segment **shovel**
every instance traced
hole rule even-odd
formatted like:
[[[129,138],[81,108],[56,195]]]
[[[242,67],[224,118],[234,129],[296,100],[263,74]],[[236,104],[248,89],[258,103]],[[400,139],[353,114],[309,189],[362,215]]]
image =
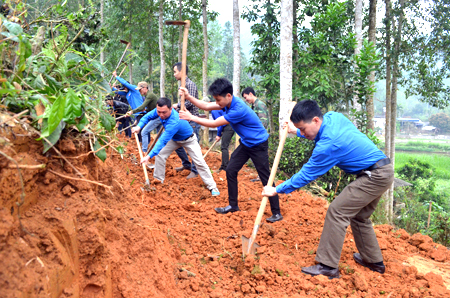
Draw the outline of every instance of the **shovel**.
[[[125,44],[127,45],[124,52],[123,53],[115,69],[116,70],[117,70],[122,62],[123,59],[127,51],[131,45],[131,43],[123,40],[120,40],[120,42]],[[112,76],[109,82],[110,84],[111,82],[114,78],[114,76]]]
[[[139,151],[140,158],[141,160],[143,159],[143,155],[140,144],[139,140],[138,135],[139,134],[135,133],[135,137]],[[146,185],[150,185],[150,184],[147,171],[146,166],[145,164],[142,164],[145,177],[146,181],[145,183]]]
[[[262,200],[255,222],[251,237],[247,238],[244,236],[241,237],[242,241],[243,256],[250,254],[254,255],[256,251],[256,248],[261,247],[255,241],[265,209],[268,199],[265,195]],[[282,153],[288,132],[288,125],[286,125],[282,132],[275,159],[272,168],[270,176],[267,185],[273,185],[280,158]]]
[[[184,21],[165,21],[166,25],[174,25],[178,26],[183,25],[184,27],[183,43],[182,50],[182,65],[181,74],[182,72],[181,81],[181,87],[185,87],[186,83],[186,62],[188,39],[188,32],[190,27],[190,23],[189,19]],[[186,111],[185,104],[185,99],[184,92],[180,100],[180,110],[185,111]]]
[[[205,154],[204,153],[203,159],[205,159],[205,158],[212,149],[216,144],[218,141],[217,139],[216,139]]]

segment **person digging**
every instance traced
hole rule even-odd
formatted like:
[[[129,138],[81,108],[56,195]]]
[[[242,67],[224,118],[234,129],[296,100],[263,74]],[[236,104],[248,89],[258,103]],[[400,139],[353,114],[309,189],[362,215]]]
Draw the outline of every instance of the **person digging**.
[[[347,173],[358,175],[356,180],[347,185],[328,207],[323,229],[316,255],[317,265],[302,268],[302,272],[313,276],[324,275],[331,279],[340,277],[338,267],[347,227],[351,226],[356,246],[359,252],[353,255],[354,260],[359,264],[381,274],[385,273],[385,267],[382,254],[371,222],[369,218],[374,211],[383,193],[390,187],[394,179],[394,170],[390,161],[365,134],[361,133],[350,120],[340,113],[330,112],[323,115],[317,103],[311,100],[305,100],[296,104],[291,115],[289,124],[289,132],[310,140],[314,140],[316,144],[311,157],[301,170],[288,180],[276,187],[265,186],[262,195],[271,196],[281,193],[289,193],[309,183],[330,170],[333,166],[337,166]]]
[[[157,101],[156,108],[151,111],[141,118],[137,126],[132,128],[132,133],[137,133],[151,120],[159,118],[165,130],[162,134],[149,154],[141,160],[141,163],[147,164],[150,159],[156,156],[155,161],[155,167],[153,177],[163,183],[165,178],[166,164],[166,160],[174,150],[183,147],[188,152],[197,168],[200,177],[206,185],[207,189],[211,191],[212,196],[218,196],[220,193],[212,176],[210,169],[203,158],[201,148],[197,141],[194,131],[188,122],[180,119],[178,113],[171,105],[171,101],[167,98],[162,97]]]
[[[200,118],[191,114],[187,111],[180,111],[180,118],[185,120],[192,121],[207,127],[217,127],[229,124],[240,137],[240,144],[232,154],[226,170],[227,184],[228,184],[229,206],[215,208],[215,211],[222,214],[239,211],[238,202],[238,172],[251,157],[253,161],[262,183],[266,185],[270,175],[268,151],[268,139],[269,135],[258,117],[253,110],[244,103],[240,98],[233,96],[233,86],[227,79],[222,78],[214,81],[209,88],[209,94],[215,98],[216,102],[205,102],[191,96],[186,88],[180,88],[180,95],[184,92],[185,99],[189,101],[199,108],[207,111],[223,109],[225,115],[213,120]],[[280,212],[278,195],[269,196],[269,200],[272,213],[271,217],[265,220],[269,222],[275,222],[284,219]]]

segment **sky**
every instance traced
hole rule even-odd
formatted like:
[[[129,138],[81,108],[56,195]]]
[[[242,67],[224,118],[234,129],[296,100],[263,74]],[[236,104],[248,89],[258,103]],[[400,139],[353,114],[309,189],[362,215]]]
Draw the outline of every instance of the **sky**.
[[[233,0],[216,0],[212,1],[208,1],[208,8],[213,11],[219,12],[217,20],[223,26],[228,21],[233,25]],[[254,38],[251,33],[251,24],[247,21],[240,18],[240,39],[241,47],[246,57],[249,58],[251,54],[251,47],[250,43]],[[244,7],[252,2],[248,0],[239,0],[239,4],[240,16],[244,10]]]

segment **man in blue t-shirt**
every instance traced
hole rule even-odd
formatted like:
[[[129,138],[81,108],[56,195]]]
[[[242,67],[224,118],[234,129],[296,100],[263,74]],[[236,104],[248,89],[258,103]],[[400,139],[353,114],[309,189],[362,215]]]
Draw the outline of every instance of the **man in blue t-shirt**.
[[[266,196],[282,193],[289,193],[309,183],[330,170],[333,166],[337,166],[347,173],[358,175],[356,180],[349,184],[329,206],[327,212],[321,238],[316,254],[317,265],[302,268],[302,272],[313,276],[318,275],[325,275],[331,279],[339,277],[339,262],[348,225],[351,226],[356,246],[359,252],[353,255],[355,262],[372,270],[383,274],[385,270],[383,259],[372,224],[369,218],[374,211],[383,193],[392,185],[394,177],[394,171],[389,159],[375,145],[367,136],[359,131],[352,122],[343,115],[335,112],[329,112],[323,115],[317,103],[311,100],[305,100],[296,104],[291,115],[289,126],[289,132],[310,140],[314,140],[316,144],[311,157],[301,170],[288,180],[276,187],[266,186],[262,194]]]
[[[201,109],[209,111],[214,110],[223,110],[224,115],[214,120],[200,118],[192,115],[187,111],[180,111],[180,118],[185,120],[192,121],[207,127],[217,127],[229,124],[240,137],[240,144],[232,154],[228,165],[226,171],[229,199],[229,205],[225,207],[221,207],[215,208],[215,211],[221,214],[238,211],[238,173],[245,163],[251,158],[253,161],[262,183],[265,187],[269,179],[270,173],[268,153],[268,139],[269,135],[258,117],[253,110],[244,103],[240,98],[233,96],[233,86],[227,79],[223,78],[214,81],[209,88],[209,94],[215,98],[216,102],[207,102],[201,101],[191,96],[186,88],[180,88],[180,95],[184,92],[185,98]],[[283,219],[280,211],[278,194],[269,197],[270,207],[271,205],[272,217],[265,219],[270,222],[275,222]]]
[[[153,177],[163,183],[165,179],[166,165],[166,161],[172,152],[181,147],[185,149],[191,157],[198,170],[199,175],[208,188],[211,192],[212,196],[218,196],[220,193],[212,176],[210,169],[204,160],[200,145],[198,144],[196,136],[191,126],[187,121],[179,119],[179,115],[176,110],[172,108],[171,102],[168,98],[162,97],[157,101],[156,108],[149,112],[141,119],[136,127],[133,127],[132,132],[137,134],[150,120],[159,119],[165,130],[148,155],[141,160],[141,163],[147,164],[150,158],[156,157],[155,162],[155,168]]]

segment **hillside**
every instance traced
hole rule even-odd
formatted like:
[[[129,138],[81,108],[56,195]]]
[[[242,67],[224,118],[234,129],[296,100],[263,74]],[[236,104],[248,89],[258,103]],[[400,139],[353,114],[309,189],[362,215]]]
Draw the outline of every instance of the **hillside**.
[[[144,180],[141,166],[137,164],[138,153],[134,142],[129,142],[123,157],[111,150],[105,163],[89,153],[88,141],[78,138],[65,138],[56,146],[62,154],[86,179],[100,184],[71,179],[78,177],[72,167],[54,151],[42,156],[42,144],[30,133],[17,125],[2,129],[0,135],[0,150],[22,165],[46,164],[45,169],[21,169],[24,185],[24,204],[18,209],[22,191],[17,169],[2,155],[0,161],[0,297],[266,297],[428,297],[450,297],[450,253],[448,249],[432,242],[431,238],[418,234],[410,236],[403,230],[396,230],[386,225],[375,227],[387,268],[386,274],[380,275],[356,264],[351,256],[356,250],[350,229],[348,230],[340,263],[340,279],[329,280],[323,276],[311,277],[300,272],[302,266],[312,266],[327,208],[327,201],[302,191],[280,197],[284,220],[273,224],[262,224],[257,241],[261,246],[256,257],[247,257],[243,262],[241,235],[250,236],[260,201],[261,185],[249,181],[257,175],[252,169],[245,168],[240,172],[239,181],[240,212],[226,215],[217,215],[212,208],[227,205],[227,196],[225,172],[213,175],[221,192],[221,196],[212,198],[200,179],[186,180],[187,172],[176,173],[174,168],[180,165],[175,153],[168,159],[166,183],[154,185],[147,191],[141,189]],[[211,152],[206,161],[214,169],[220,167],[220,153]],[[268,208],[265,217],[271,214]]]

